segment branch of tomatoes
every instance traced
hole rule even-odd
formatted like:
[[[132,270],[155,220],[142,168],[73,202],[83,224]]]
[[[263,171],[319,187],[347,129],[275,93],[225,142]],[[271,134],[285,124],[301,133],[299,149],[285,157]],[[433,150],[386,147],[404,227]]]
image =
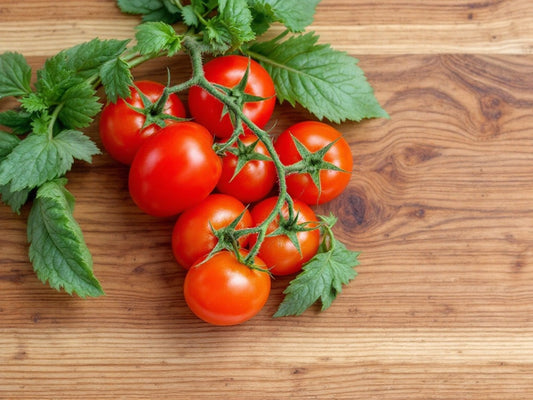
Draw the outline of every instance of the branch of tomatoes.
[[[203,46],[196,35],[185,35],[180,41],[183,50],[189,55],[193,74],[186,81],[163,88],[155,103],[161,110],[170,97],[182,91],[188,91],[189,107],[195,121],[217,139],[210,147],[223,159],[229,153],[237,157],[236,165],[230,180],[238,176],[246,163],[256,160],[272,164],[277,184],[276,195],[266,198],[267,193],[252,199],[217,186],[221,193],[234,196],[240,201],[251,205],[252,223],[245,223],[249,209],[242,204],[225,223],[215,227],[207,217],[202,220],[198,215],[209,208],[228,207],[219,196],[211,194],[211,185],[194,204],[185,204],[167,214],[182,213],[178,219],[173,237],[173,249],[179,263],[189,269],[186,282],[198,275],[190,269],[202,268],[220,258],[219,253],[232,253],[237,262],[254,271],[276,276],[298,274],[287,289],[285,298],[276,316],[300,314],[318,300],[328,306],[344,284],[348,283],[355,275],[353,268],[357,263],[357,254],[338,245],[331,228],[337,220],[316,215],[309,205],[323,203],[339,195],[348,183],[352,168],[351,150],[341,134],[334,128],[321,122],[307,121],[296,124],[278,137],[275,144],[272,136],[264,127],[273,109],[267,111],[268,118],[259,119],[245,108],[252,104],[275,101],[275,90],[256,93],[248,87],[248,80],[257,80],[258,70],[265,80],[270,80],[268,73],[249,57],[234,55],[218,57],[204,64]],[[142,173],[137,172],[151,155],[142,144],[137,155],[132,162],[130,176],[130,191],[135,202],[148,213],[163,216],[149,204],[155,198],[151,192],[147,202],[138,194],[137,187],[144,186]],[[189,233],[197,226],[206,225],[206,220],[213,240],[210,245],[187,256],[182,243],[190,243]],[[185,291],[188,303],[196,314],[212,323],[217,323],[216,319],[207,317],[191,299],[195,296],[187,283]],[[181,131],[178,123],[156,134],[159,138],[172,130]],[[214,74],[234,76],[233,82],[228,82]],[[293,197],[289,191],[290,178],[294,178],[292,192],[303,199]],[[259,143],[263,148],[263,155],[254,151]],[[215,110],[209,118],[205,117],[206,110]],[[223,130],[224,118],[230,122]],[[180,125],[191,129],[190,122]],[[216,209],[209,215],[215,220]],[[227,323],[222,316],[218,323]],[[153,145],[158,152],[159,145]],[[200,296],[213,296],[205,293]]]

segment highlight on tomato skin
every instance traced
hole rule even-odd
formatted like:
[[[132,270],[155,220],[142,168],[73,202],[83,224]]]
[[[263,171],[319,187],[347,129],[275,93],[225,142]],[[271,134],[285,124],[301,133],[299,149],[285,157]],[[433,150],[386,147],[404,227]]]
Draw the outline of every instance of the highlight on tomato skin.
[[[165,88],[163,84],[153,81],[143,80],[134,82],[135,86],[130,88],[130,97],[126,99],[120,99],[115,103],[108,103],[103,109],[100,117],[99,132],[103,146],[113,159],[127,165],[131,164],[136,153],[143,142],[162,128],[154,123],[144,127],[146,116],[128,106],[129,105],[139,109],[144,109],[144,105],[139,91],[154,104],[161,96]],[[183,119],[186,115],[185,106],[176,94],[169,94],[162,113]],[[174,122],[170,119],[163,120],[167,125]]]
[[[264,100],[244,102],[243,112],[258,128],[263,128],[271,118],[276,102],[276,95],[274,83],[267,71],[257,62],[247,57],[238,55],[228,55],[215,58],[204,64],[204,73],[207,80],[230,89],[235,88],[242,80],[249,65],[249,73],[244,92],[246,94],[264,98]],[[195,121],[205,126],[211,133],[220,138],[227,138],[233,133],[234,127],[228,113],[223,115],[224,107],[222,103],[203,89],[194,85],[189,91],[188,98],[189,110]],[[244,132],[250,132],[249,128],[243,123]],[[238,97],[244,94],[232,93]]]
[[[294,141],[298,140],[311,153],[317,152],[329,145],[331,146],[324,156],[323,161],[330,163],[343,171],[323,169],[319,171],[320,191],[309,173],[294,173],[287,176],[286,180],[288,194],[310,205],[319,205],[332,200],[340,195],[345,189],[349,183],[353,168],[353,156],[351,148],[341,133],[336,129],[328,124],[316,121],[303,121],[293,125],[280,134],[274,143],[275,149],[282,163],[287,166],[300,161],[302,157]]]
[[[214,193],[195,205],[187,209],[179,215],[173,229],[171,242],[174,255],[180,265],[188,269],[200,258],[210,253],[217,244],[218,240],[213,231],[226,227],[236,220],[240,219],[234,229],[252,228],[252,219],[249,211],[241,201],[229,195]],[[237,240],[240,246],[245,247],[248,241],[248,236],[242,236]]]
[[[142,144],[134,158],[129,173],[128,182],[130,195],[135,204],[147,214],[158,217],[167,217],[176,215],[206,198],[214,189],[221,173],[221,162],[212,147],[213,137],[204,127],[194,122],[177,122],[164,128],[155,135],[151,136]]]
[[[222,250],[206,261],[202,258],[189,269],[186,275],[184,283],[184,297],[189,308],[197,317],[206,322],[215,325],[236,325],[246,322],[258,314],[267,302],[271,288],[271,278],[267,270],[259,270],[258,268],[266,268],[265,264],[258,256],[254,260],[254,264],[257,268],[252,268],[240,262],[232,251]],[[239,252],[243,258],[247,255],[246,249]]]

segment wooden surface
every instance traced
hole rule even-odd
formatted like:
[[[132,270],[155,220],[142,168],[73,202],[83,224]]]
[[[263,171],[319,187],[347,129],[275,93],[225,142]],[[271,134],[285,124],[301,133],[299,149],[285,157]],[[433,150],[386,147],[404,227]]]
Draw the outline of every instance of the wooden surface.
[[[52,290],[38,282],[27,259],[26,228],[27,207],[20,217],[0,206],[0,399],[379,399],[500,400],[533,398],[533,54],[533,3],[529,0],[459,1],[455,0],[403,1],[324,0],[318,8],[313,27],[325,41],[356,56],[391,119],[342,124],[341,128],[354,150],[355,172],[346,194],[319,210],[334,212],[341,218],[335,232],[350,248],[362,251],[359,275],[325,314],[312,310],[297,318],[272,319],[288,280],[277,279],[266,307],[255,319],[241,326],[217,329],[198,320],[186,308],[182,294],[183,271],[174,263],[169,244],[172,219],[160,220],[142,215],[129,200],[126,183],[127,170],[102,154],[91,165],[80,163],[69,173],[69,188],[77,198],[76,215],[94,257],[95,271],[108,295],[84,301]],[[0,4],[0,52],[15,50],[26,54],[35,70],[56,50],[93,38],[130,38],[137,19],[119,14],[112,0],[63,1],[3,0]],[[134,72],[137,78],[165,79],[168,65],[175,80],[188,76],[187,60],[179,58],[142,66]],[[276,113],[279,129],[309,116],[305,112],[283,105]],[[85,131],[100,144],[96,125]],[[0,111],[11,105],[3,101]]]

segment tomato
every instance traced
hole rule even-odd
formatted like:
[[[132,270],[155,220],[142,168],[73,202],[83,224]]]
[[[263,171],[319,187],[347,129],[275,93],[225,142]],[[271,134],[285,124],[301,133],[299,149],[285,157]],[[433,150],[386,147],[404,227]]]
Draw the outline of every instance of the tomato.
[[[318,229],[297,232],[296,235],[300,248],[301,254],[287,235],[267,236],[280,226],[280,219],[278,215],[270,224],[267,229],[267,233],[260,247],[258,255],[267,265],[273,275],[287,275],[295,273],[301,270],[303,264],[311,259],[317,252],[319,246],[320,234]],[[251,211],[252,218],[255,226],[259,225],[265,220],[275,207],[278,197],[269,197],[256,204]],[[294,200],[294,210],[297,215],[297,224],[307,223],[307,228],[317,227],[317,218],[313,210],[306,204],[298,200]],[[281,215],[285,218],[289,217],[287,204],[284,204],[281,210]],[[250,246],[254,245],[257,239],[257,235],[250,237]]]
[[[193,122],[177,122],[162,129],[155,135],[148,138],[140,147],[131,165],[129,175],[129,190],[132,198],[139,208],[150,215],[162,217],[172,216],[201,201],[207,197],[215,187],[221,172],[221,162],[212,148],[213,139],[211,134],[202,126]]]
[[[241,145],[234,144],[230,147],[234,149],[239,148],[245,153],[251,152],[252,159],[246,162],[241,170],[234,176],[235,170],[238,163],[238,157],[234,154],[228,151],[222,158],[222,172],[217,187],[219,191],[233,196],[245,203],[250,203],[262,199],[270,193],[277,179],[276,169],[272,161],[253,159],[253,153],[266,156],[270,156],[265,146],[262,142],[258,142],[254,147],[250,147],[257,141],[257,137],[252,134],[246,134],[239,138]]]
[[[241,218],[235,229],[240,229],[252,227],[252,219],[250,213],[240,201],[231,196],[223,194],[212,194],[199,203],[187,209],[180,215],[175,224],[172,235],[172,249],[178,263],[187,269],[202,256],[206,256],[216,245],[218,240],[213,231],[223,228],[228,226],[242,214]],[[241,247],[246,246],[248,237],[240,237],[238,241]]]
[[[295,173],[286,177],[288,194],[311,205],[321,204],[331,200],[341,194],[349,183],[353,166],[352,152],[348,144],[339,131],[324,123],[313,121],[304,121],[291,126],[276,139],[275,148],[283,164],[288,165],[294,164],[302,159],[293,140],[293,136],[304,145],[310,152],[314,153],[334,142],[332,146],[324,155],[323,160],[330,163],[344,171],[340,171],[323,169],[319,171],[320,192],[308,173]]]
[[[246,116],[259,127],[263,128],[269,120],[273,112],[276,101],[274,84],[268,72],[257,62],[247,57],[236,55],[229,55],[216,58],[204,64],[204,72],[207,80],[231,89],[237,87],[244,75],[250,62],[249,74],[245,88],[244,93],[265,98],[265,100],[244,103],[243,111]],[[203,125],[213,134],[220,138],[229,137],[235,129],[228,114],[222,115],[224,107],[221,102],[199,87],[195,86],[189,90],[188,99],[189,110],[193,118],[199,123]],[[241,93],[232,93],[237,97],[243,97]]]
[[[99,126],[101,140],[106,151],[116,160],[127,165],[131,164],[133,158],[139,147],[145,139],[161,129],[159,125],[153,123],[143,128],[147,116],[130,108],[128,104],[139,109],[144,109],[143,101],[137,90],[139,90],[153,103],[157,102],[163,92],[165,86],[156,82],[148,81],[139,81],[134,84],[138,88],[131,87],[129,99],[120,99],[115,103],[108,103],[102,111]],[[170,94],[166,102],[163,113],[182,118],[186,116],[184,105],[176,94]],[[174,122],[168,118],[165,123]]]
[[[264,306],[270,293],[271,285],[271,279],[268,272],[249,267],[240,262],[232,251],[222,251],[217,253],[211,258],[204,262],[195,264],[188,270],[184,283],[184,296],[187,304],[193,313],[201,319],[209,323],[217,325],[234,325],[242,323],[254,317]],[[256,257],[253,264],[265,269],[263,261]],[[244,256],[248,254],[244,250],[240,253]]]

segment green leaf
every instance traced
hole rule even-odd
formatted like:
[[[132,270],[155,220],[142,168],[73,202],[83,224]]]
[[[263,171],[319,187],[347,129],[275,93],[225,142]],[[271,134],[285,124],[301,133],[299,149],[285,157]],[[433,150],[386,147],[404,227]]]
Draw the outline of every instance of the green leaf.
[[[130,14],[143,15],[142,21],[162,21],[171,24],[177,22],[181,16],[178,8],[169,1],[165,0],[118,0],[118,5],[122,12]]]
[[[75,129],[82,128],[89,126],[93,120],[94,116],[100,111],[102,105],[99,101],[95,91],[88,81],[82,81],[82,82],[66,89],[60,100],[63,105],[59,113],[58,118],[66,127]]]
[[[45,100],[40,96],[36,93],[33,92],[28,95],[20,99],[21,106],[30,113],[38,112],[47,110],[49,106]]]
[[[22,134],[28,133],[31,129],[32,117],[30,113],[23,111],[8,110],[0,113],[0,125],[7,127],[12,129],[12,133],[17,135]]]
[[[81,132],[72,130],[66,130],[51,138],[46,135],[33,134],[21,141],[5,159],[0,165],[0,185],[10,185],[10,191],[15,192],[26,188],[31,189],[37,187],[50,180],[64,175],[71,167],[75,158],[90,162],[92,155],[98,154],[99,150],[93,142]]]
[[[7,52],[0,55],[0,99],[9,96],[22,96],[31,92],[30,82],[31,80],[31,68],[21,54],[13,52]]]
[[[78,45],[63,51],[65,57],[66,67],[71,70],[77,75],[85,79],[95,75],[99,72],[101,65],[120,56],[125,50],[129,40],[106,40],[95,39]]]
[[[191,5],[187,5],[182,8],[181,12],[183,20],[184,23],[189,26],[197,27],[199,23],[199,20],[197,15],[196,15],[194,7]]]
[[[12,151],[20,142],[20,139],[16,136],[12,134],[6,132],[0,131],[0,162],[2,162]]]
[[[313,21],[316,7],[321,0],[305,0],[305,5],[303,5],[301,0],[249,0],[249,2],[254,8],[257,14],[263,16],[263,18],[272,22],[279,22],[285,25],[291,32],[303,32]]]
[[[348,250],[342,243],[333,238],[329,249],[322,248],[309,262],[305,264],[301,272],[296,278],[292,280],[287,288],[284,292],[286,295],[273,317],[280,317],[301,314],[319,300],[322,304],[322,310],[327,309],[342,290],[343,285],[347,284],[356,277],[357,273],[353,268],[359,264],[357,258],[359,253]]]
[[[136,35],[137,44],[134,48],[143,55],[150,54],[156,54],[167,50],[169,58],[181,50],[181,37],[177,34],[172,26],[163,22],[146,22],[136,27]]]
[[[252,45],[247,54],[259,60],[273,78],[276,89],[277,97],[280,102],[287,101],[294,106],[297,102],[320,119],[326,118],[333,122],[338,123],[348,120],[358,121],[364,118],[388,117],[387,113],[383,110],[376,99],[372,88],[366,79],[363,72],[357,65],[357,60],[343,52],[332,49],[328,44],[317,44],[318,36],[311,32],[307,34],[294,36],[280,43],[277,39]]]
[[[92,258],[83,237],[82,231],[72,215],[74,200],[71,194],[64,188],[65,180],[56,180],[43,184],[38,190],[29,215],[27,234],[30,245],[29,256],[38,277],[43,283],[47,282],[53,288],[57,290],[63,289],[70,294],[75,293],[80,297],[104,295],[102,287],[94,275]]]
[[[28,189],[23,189],[19,191],[15,192],[11,192],[8,185],[0,185],[0,195],[3,203],[11,207],[12,211],[20,215],[20,210],[23,205],[27,202],[29,196],[30,190]]]
[[[35,84],[38,95],[47,106],[51,106],[60,102],[61,97],[68,88],[84,81],[81,77],[77,76],[73,70],[68,67],[67,62],[67,57],[65,52],[61,52],[47,59],[43,67],[37,73],[37,80]]]
[[[231,39],[229,43],[232,47],[237,47],[244,43],[252,40],[255,38],[255,34],[251,27],[252,21],[252,15],[248,5],[247,0],[219,0],[219,15],[231,36]]]
[[[132,75],[127,62],[120,58],[118,58],[109,61],[102,65],[100,72],[102,82],[107,96],[110,101],[114,103],[120,98],[125,98],[129,97],[130,91],[130,87],[133,83]]]

